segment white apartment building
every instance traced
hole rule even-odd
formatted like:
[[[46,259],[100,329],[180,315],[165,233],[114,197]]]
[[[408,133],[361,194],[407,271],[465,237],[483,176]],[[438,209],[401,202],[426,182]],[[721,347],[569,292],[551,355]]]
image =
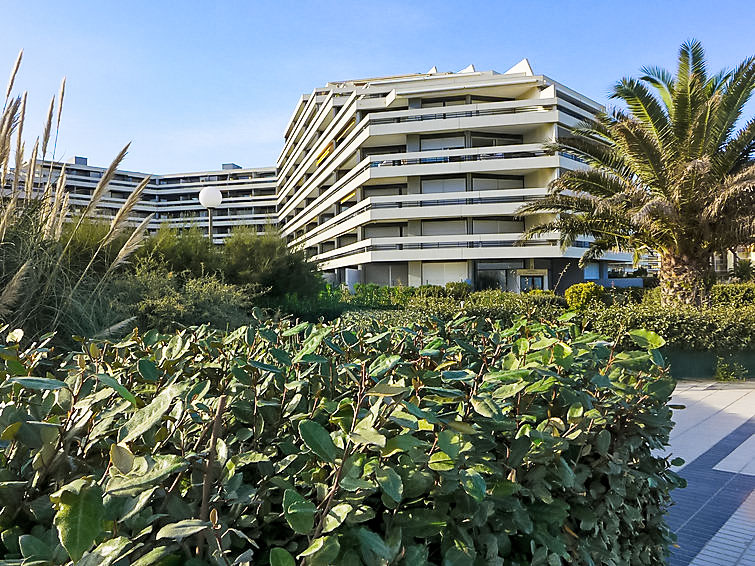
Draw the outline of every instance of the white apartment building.
[[[223,164],[222,170],[162,175],[152,175],[141,199],[130,216],[135,222],[153,214],[148,230],[153,233],[163,224],[178,228],[197,226],[206,231],[208,227],[208,211],[199,204],[198,192],[205,186],[217,186],[223,194],[223,203],[213,214],[213,242],[222,243],[234,226],[245,225],[256,226],[259,233],[277,222],[276,207],[276,173],[274,167],[260,168],[242,168],[235,164]],[[75,157],[70,164],[52,163],[52,177],[56,180],[65,165],[66,187],[70,195],[70,206],[74,210],[85,207],[105,168],[89,166],[85,157]],[[104,218],[112,217],[134,189],[149,174],[119,170],[110,184],[98,207],[98,215]],[[46,178],[50,165],[49,161],[42,166]]]
[[[154,213],[149,229],[154,231],[165,222],[174,227],[198,226],[207,230],[207,211],[198,203],[199,190],[212,185],[222,189],[223,203],[213,216],[213,242],[221,243],[235,225],[254,225],[262,233],[268,225],[278,228],[291,246],[305,249],[331,282],[351,285],[358,282],[397,285],[444,284],[451,281],[468,281],[478,288],[501,288],[513,291],[560,289],[586,279],[624,287],[628,280],[608,280],[608,263],[630,263],[630,254],[610,253],[583,270],[576,264],[588,241],[561,250],[556,233],[517,246],[523,232],[542,218],[516,216],[521,204],[545,195],[549,183],[564,171],[586,166],[569,153],[548,154],[543,145],[565,135],[568,129],[602,108],[599,104],[547,77],[534,74],[526,59],[504,73],[476,70],[472,65],[456,73],[441,73],[434,67],[428,73],[332,82],[301,97],[286,128],[277,167],[245,168],[225,163],[221,170],[153,176],[133,214],[135,221]],[[88,165],[86,158],[77,157],[65,167],[71,206],[84,207],[105,169]],[[112,216],[146,174],[119,170],[98,210],[103,217]],[[63,164],[53,163],[53,175],[57,177]]]
[[[286,129],[284,146],[278,161],[278,222],[291,245],[304,247],[331,280],[348,284],[360,282],[394,285],[444,284],[450,281],[469,281],[478,288],[498,287],[514,291],[567,286],[583,279],[607,280],[608,262],[630,262],[629,254],[609,253],[599,262],[581,270],[577,264],[587,242],[562,250],[556,233],[515,246],[523,231],[541,219],[514,214],[523,203],[545,195],[549,183],[563,171],[585,166],[568,153],[548,154],[542,145],[560,138],[571,127],[602,108],[599,104],[547,77],[535,74],[525,59],[506,72],[476,71],[472,65],[456,73],[440,73],[434,68],[427,73],[327,83],[301,98]]]

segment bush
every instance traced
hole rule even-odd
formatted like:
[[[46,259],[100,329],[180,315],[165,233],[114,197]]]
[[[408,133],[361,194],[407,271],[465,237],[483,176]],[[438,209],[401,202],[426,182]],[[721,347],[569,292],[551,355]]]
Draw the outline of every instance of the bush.
[[[150,259],[160,262],[176,273],[188,271],[194,278],[216,273],[227,283],[258,286],[272,299],[280,299],[285,296],[295,294],[304,297],[315,297],[323,287],[321,278],[314,264],[308,262],[302,252],[289,249],[284,239],[274,230],[261,234],[256,231],[256,227],[243,226],[235,227],[223,246],[217,246],[211,243],[205,232],[196,227],[181,231],[163,225],[154,236],[148,238],[139,254],[141,258]]]
[[[742,381],[746,380],[747,370],[744,366],[736,362],[727,360],[721,357],[717,357],[716,361],[715,372],[713,377],[716,381],[720,381],[724,382],[729,381]]]
[[[162,224],[158,231],[152,236],[146,239],[142,248],[137,254],[139,258],[152,258],[166,266],[171,272],[188,272],[195,277],[200,277],[208,273],[213,273],[222,268],[222,258],[216,246],[212,244],[205,231],[196,226],[180,231],[171,227],[167,224]]]
[[[471,293],[472,289],[470,284],[466,282],[448,282],[445,286],[445,292],[447,296],[457,299],[461,299],[467,297]]]
[[[736,307],[755,304],[755,283],[743,283],[733,284],[717,284],[712,286],[711,293],[711,302],[715,305],[728,305]]]
[[[589,305],[601,301],[605,291],[603,287],[593,282],[586,282],[573,285],[566,289],[565,298],[569,308],[573,310],[585,310]]]
[[[150,260],[142,260],[137,263],[132,273],[120,278],[110,286],[112,297],[110,309],[119,313],[119,318],[134,317],[127,331],[136,326],[143,328],[154,328],[164,331],[172,331],[176,328],[209,323],[214,328],[223,329],[234,328],[248,321],[253,304],[260,296],[259,288],[251,285],[242,286],[225,283],[216,275],[202,275],[196,278],[191,271],[177,272],[168,271],[167,267]]]
[[[662,564],[673,536],[663,520],[671,489],[683,483],[653,451],[667,444],[672,423],[667,403],[675,385],[647,350],[613,355],[599,338],[563,321],[553,326],[520,322],[512,329],[458,318],[447,324],[404,330],[376,324],[362,331],[344,325],[280,324],[258,320],[227,335],[202,327],[168,335],[135,332],[120,343],[83,343],[81,351],[51,361],[45,348],[20,351],[13,332],[3,349],[0,426],[4,430],[0,524],[6,560],[102,563],[141,562],[198,563],[294,564],[295,558],[308,565],[535,564]],[[639,331],[634,337],[647,348],[659,347],[660,338]]]
[[[417,287],[416,295],[424,297],[446,297],[446,291],[443,286],[437,285],[425,284]]]
[[[220,268],[227,281],[239,284],[254,285],[267,290],[266,295],[276,298],[294,294],[304,297],[316,297],[322,288],[323,282],[315,264],[307,260],[303,251],[293,250],[287,246],[285,239],[278,233],[269,229],[264,233],[258,233],[255,227],[242,226],[234,228],[230,236],[222,247],[223,261]]]

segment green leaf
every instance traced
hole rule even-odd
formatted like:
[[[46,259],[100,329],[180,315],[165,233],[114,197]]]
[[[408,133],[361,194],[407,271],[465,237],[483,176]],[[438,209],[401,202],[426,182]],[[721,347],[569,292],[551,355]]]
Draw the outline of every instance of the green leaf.
[[[655,332],[643,329],[637,329],[627,332],[636,345],[648,350],[652,350],[660,348],[666,344],[666,340]]]
[[[372,421],[370,417],[364,417],[354,428],[354,430],[350,436],[353,442],[357,444],[374,445],[384,448],[386,444],[386,437],[378,432],[372,425]]]
[[[91,548],[103,529],[104,508],[102,491],[98,485],[77,485],[70,492],[64,488],[58,492],[56,505],[58,510],[54,518],[54,524],[56,525],[61,543],[74,562],[80,560],[84,553]]]
[[[506,399],[514,396],[524,389],[529,385],[526,381],[521,381],[517,382],[503,385],[494,390],[493,397],[500,399]]]
[[[109,566],[120,558],[123,551],[132,541],[127,537],[121,536],[103,542],[90,552],[84,555],[82,559],[76,563],[76,566]]]
[[[455,465],[454,460],[449,457],[448,455],[441,451],[437,451],[431,455],[428,465],[431,470],[438,471],[449,471],[454,469]]]
[[[677,384],[671,379],[660,378],[653,381],[648,382],[644,389],[647,393],[656,399],[663,401],[667,400],[671,396]]]
[[[299,424],[299,432],[307,447],[324,461],[331,463],[335,462],[337,449],[326,429],[316,422],[309,420],[302,420]]]
[[[137,405],[137,399],[128,389],[111,376],[104,374],[97,374],[97,380],[114,390],[124,399],[125,399],[135,406]]]
[[[328,533],[334,530],[343,523],[353,508],[349,503],[341,503],[330,509],[323,522],[323,533]]]
[[[375,386],[366,393],[367,396],[392,397],[412,391],[411,387],[404,387],[382,383]]]
[[[51,378],[29,377],[16,377],[8,380],[8,382],[17,384],[27,389],[38,390],[42,391],[47,390],[56,390],[66,388],[68,387],[65,382]]]
[[[188,519],[174,523],[168,524],[161,528],[156,535],[156,539],[168,538],[180,541],[187,537],[191,536],[212,527],[212,523],[208,521],[202,521],[198,519]]]
[[[584,413],[584,408],[581,403],[575,403],[570,406],[568,410],[567,417],[568,422],[572,423],[577,422],[580,420]]]
[[[292,336],[298,334],[308,328],[312,324],[308,322],[303,322],[299,324],[286,330],[281,334],[283,337],[287,337]]]
[[[249,365],[259,370],[264,371],[275,373],[282,373],[282,369],[272,365],[264,363],[254,360],[249,360]]]
[[[163,559],[173,553],[177,547],[171,544],[169,545],[161,546],[154,548],[132,563],[131,566],[153,566],[170,564],[170,562],[163,562]]]
[[[270,552],[270,566],[295,566],[295,560],[291,554],[286,550],[282,548],[273,548]]]
[[[134,516],[146,507],[153,495],[157,491],[158,487],[155,487],[141,492],[136,496],[128,499],[121,509],[121,515],[119,519],[122,522],[127,520]]]
[[[360,545],[360,549],[363,559],[366,564],[376,564],[381,563],[386,560],[390,561],[393,557],[393,553],[388,546],[379,535],[363,527],[356,530],[356,534]]]
[[[473,408],[479,415],[499,421],[504,417],[503,413],[493,398],[488,394],[480,394],[471,398],[471,403]]]
[[[48,544],[33,535],[26,534],[19,537],[18,542],[21,554],[27,561],[34,560],[49,560],[52,558],[53,550]]]
[[[137,368],[140,375],[147,381],[157,381],[159,377],[159,372],[155,362],[146,357],[138,360],[137,364]]]
[[[607,454],[608,450],[610,446],[611,438],[611,433],[606,429],[602,429],[598,434],[595,442],[595,446],[599,453],[603,455]]]
[[[482,501],[485,497],[487,488],[485,480],[479,473],[472,469],[461,470],[460,477],[461,484],[465,492],[478,502]]]
[[[414,448],[430,445],[428,443],[417,438],[409,434],[401,434],[387,439],[385,446],[381,451],[381,457],[388,457],[398,452],[407,452]]]
[[[130,494],[132,492],[140,493],[144,488],[153,486],[167,477],[172,474],[188,467],[188,462],[177,455],[156,455],[148,465],[141,466],[135,465],[133,470],[128,475],[118,475],[110,478],[107,488],[107,493],[122,495]]]
[[[116,444],[112,444],[110,448],[110,461],[115,468],[122,474],[128,474],[132,469],[134,462],[134,455],[127,447]]]
[[[551,347],[559,341],[557,338],[549,337],[547,338],[542,338],[534,342],[530,346],[530,351],[538,351],[547,348]]]
[[[368,369],[368,375],[374,378],[378,379],[394,368],[397,365],[401,362],[402,358],[398,355],[394,355],[380,354],[370,365]]]
[[[461,449],[462,439],[461,435],[449,430],[445,430],[438,433],[437,437],[439,449],[451,458],[455,460],[458,456]]]
[[[298,557],[308,557],[307,563],[311,566],[331,566],[338,555],[340,551],[340,545],[336,536],[325,536],[315,539]]]
[[[284,491],[283,505],[284,515],[290,527],[298,534],[308,534],[314,528],[314,517],[316,509],[315,505],[308,501],[291,488]]]
[[[320,345],[324,339],[326,337],[332,333],[332,327],[328,326],[323,326],[318,328],[317,328],[311,332],[304,342],[302,348],[295,356],[292,361],[294,363],[300,362],[304,356],[314,353]]]
[[[375,471],[375,477],[383,492],[394,501],[398,503],[402,500],[403,494],[403,484],[400,476],[390,467],[384,466]]]
[[[134,440],[140,437],[158,423],[162,418],[162,416],[170,410],[176,397],[187,391],[193,384],[190,382],[184,382],[180,384],[172,384],[164,389],[146,406],[136,411],[130,419],[121,428],[120,434],[121,438],[120,443],[126,443]]]

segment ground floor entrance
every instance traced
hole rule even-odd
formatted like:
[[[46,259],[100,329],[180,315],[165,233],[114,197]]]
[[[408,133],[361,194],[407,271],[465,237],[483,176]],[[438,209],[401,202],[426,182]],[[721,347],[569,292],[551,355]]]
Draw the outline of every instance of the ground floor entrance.
[[[607,269],[605,265],[590,265],[586,268],[580,268],[577,259],[560,257],[554,258],[505,259],[495,260],[379,262],[338,269],[324,273],[325,280],[332,284],[344,284],[352,288],[357,282],[385,286],[399,286],[444,285],[450,282],[466,282],[475,290],[497,289],[512,292],[528,292],[536,290],[552,290],[561,294],[571,285],[588,280],[607,280]],[[627,286],[629,279],[617,280],[616,286]]]

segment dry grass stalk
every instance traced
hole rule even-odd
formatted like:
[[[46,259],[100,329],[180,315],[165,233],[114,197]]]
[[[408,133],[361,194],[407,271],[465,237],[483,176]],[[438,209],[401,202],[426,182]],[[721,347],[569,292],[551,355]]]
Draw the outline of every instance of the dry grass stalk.
[[[55,107],[55,97],[53,96],[51,100],[47,115],[44,129],[42,139],[42,158],[44,159],[46,155],[48,142],[49,142],[51,132],[53,115]]]
[[[125,229],[129,217],[134,207],[141,199],[143,193],[151,178],[146,176],[132,192],[113,218],[108,232],[102,241],[104,246],[114,240]]]
[[[23,128],[25,117],[27,94],[25,91],[22,97],[18,116],[16,149],[15,162],[15,168],[13,176],[12,191],[13,196],[17,193],[20,174],[23,168],[24,143],[23,142]]]
[[[27,201],[31,201],[34,197],[34,183],[36,179],[37,162],[37,158],[39,147],[39,140],[37,140],[33,148],[30,161],[27,168],[24,189],[24,199]]]
[[[20,67],[23,55],[23,48],[19,53],[16,60],[10,76],[6,91],[5,98],[4,109],[7,104],[11,92],[13,88],[16,76]]]
[[[45,217],[45,227],[43,233],[44,240],[48,240],[54,237],[57,232],[57,225],[60,223],[59,216],[63,210],[64,216],[68,211],[63,209],[64,198],[68,194],[65,190],[65,165],[63,165],[55,186],[54,195],[49,208]]]
[[[57,225],[53,234],[53,239],[56,241],[60,241],[62,235],[62,231],[68,214],[70,193],[66,191],[63,195],[60,206],[60,210],[57,217]]]
[[[127,154],[130,143],[122,149],[106,170],[92,193],[90,200],[81,217],[80,223],[95,210],[106,191],[110,182],[112,181],[119,166]]]
[[[31,267],[31,260],[27,260],[16,273],[5,287],[0,295],[0,317],[5,318],[11,314],[14,307],[23,295],[23,285],[26,278]]]
[[[149,224],[153,218],[154,214],[151,214],[143,219],[141,223],[136,227],[119,251],[116,257],[98,283],[93,294],[96,295],[99,289],[104,282],[112,273],[116,269],[121,265],[125,264],[130,256],[139,248],[143,240]]]

